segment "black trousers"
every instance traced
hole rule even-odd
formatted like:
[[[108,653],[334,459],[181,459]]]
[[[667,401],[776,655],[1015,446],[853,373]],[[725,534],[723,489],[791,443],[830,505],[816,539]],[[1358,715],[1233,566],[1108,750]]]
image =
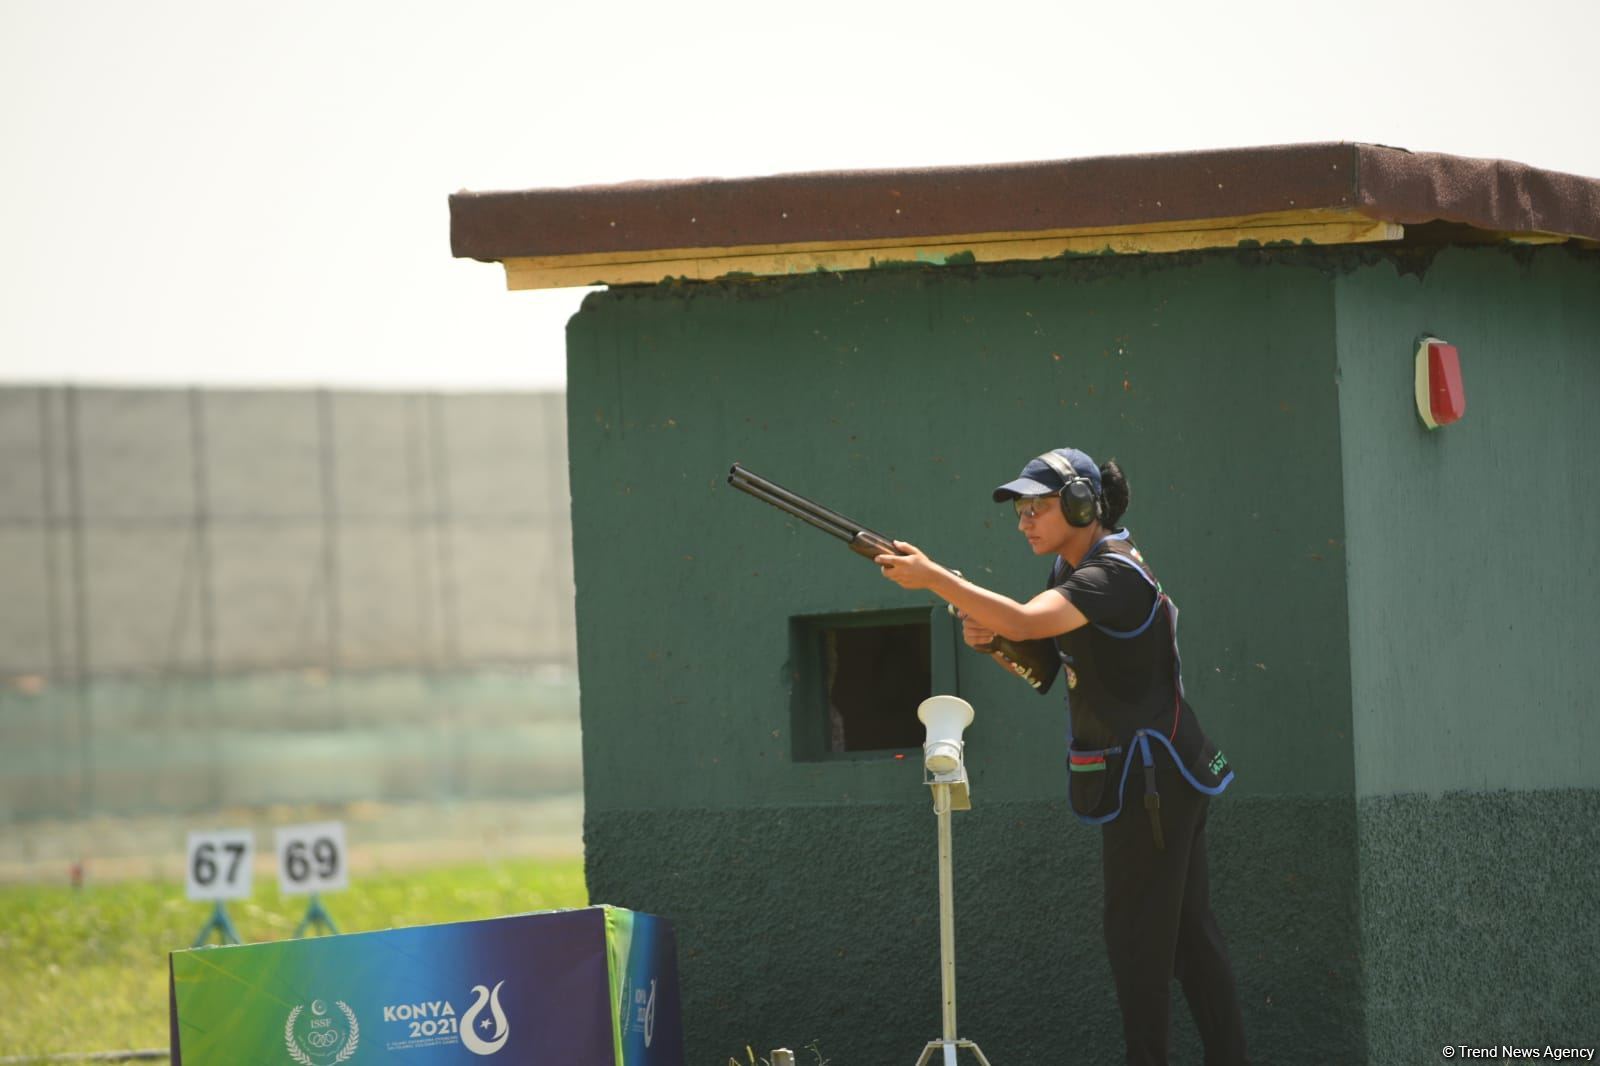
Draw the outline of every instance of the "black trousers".
[[[1180,982],[1203,1043],[1206,1066],[1240,1066],[1248,1061],[1235,983],[1225,941],[1210,906],[1205,831],[1209,798],[1188,785],[1159,753],[1156,762],[1165,848],[1157,851],[1144,801],[1143,768],[1136,759],[1130,771],[1122,814],[1102,827],[1102,858],[1104,889],[1104,933],[1123,1021],[1128,1063],[1132,1066],[1168,1066],[1170,982],[1175,975]]]

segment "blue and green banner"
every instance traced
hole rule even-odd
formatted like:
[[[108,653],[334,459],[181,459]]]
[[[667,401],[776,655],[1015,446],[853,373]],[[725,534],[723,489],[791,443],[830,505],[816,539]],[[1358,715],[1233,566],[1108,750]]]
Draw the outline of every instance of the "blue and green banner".
[[[174,1066],[394,1064],[400,1066],[560,1063],[564,1066],[682,1066],[682,1039],[674,937],[670,924],[658,917],[607,906],[477,921],[252,945],[201,948],[172,953],[170,967],[172,1050]]]

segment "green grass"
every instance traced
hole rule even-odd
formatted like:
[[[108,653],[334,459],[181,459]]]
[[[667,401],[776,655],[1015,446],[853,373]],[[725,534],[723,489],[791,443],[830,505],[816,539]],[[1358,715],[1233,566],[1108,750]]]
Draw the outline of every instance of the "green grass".
[[[181,884],[130,882],[87,887],[81,891],[55,887],[0,887],[0,1056],[168,1047],[167,952],[189,947],[211,913],[211,906],[186,901]],[[512,913],[582,906],[587,902],[581,859],[558,861],[527,860],[371,875],[354,880],[350,890],[327,897],[324,904],[343,933],[492,917]],[[275,882],[257,879],[254,899],[229,905],[228,912],[246,943],[288,938],[306,911],[305,897],[280,897]]]

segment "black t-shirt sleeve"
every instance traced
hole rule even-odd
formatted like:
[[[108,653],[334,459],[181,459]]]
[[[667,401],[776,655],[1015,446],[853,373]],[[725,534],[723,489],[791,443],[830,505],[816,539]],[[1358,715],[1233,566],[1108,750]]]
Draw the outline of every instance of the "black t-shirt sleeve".
[[[1118,630],[1132,630],[1143,624],[1155,600],[1155,591],[1133,565],[1124,562],[1096,559],[1085,563],[1056,584],[1054,588],[1065,596],[1090,622]]]

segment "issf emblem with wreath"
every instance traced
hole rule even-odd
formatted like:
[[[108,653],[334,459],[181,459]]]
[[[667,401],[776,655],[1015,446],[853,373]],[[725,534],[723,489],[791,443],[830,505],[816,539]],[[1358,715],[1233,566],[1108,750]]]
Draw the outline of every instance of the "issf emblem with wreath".
[[[344,1062],[354,1055],[359,1045],[360,1029],[355,1012],[342,1000],[335,1002],[347,1022],[347,1028],[343,1033],[329,1020],[322,1020],[328,1011],[321,1001],[315,1000],[312,1005],[310,1027],[303,1033],[297,1032],[297,1022],[304,1010],[304,1005],[297,1005],[290,1011],[286,1020],[284,1034],[286,1050],[293,1061],[303,1066],[330,1066]]]

